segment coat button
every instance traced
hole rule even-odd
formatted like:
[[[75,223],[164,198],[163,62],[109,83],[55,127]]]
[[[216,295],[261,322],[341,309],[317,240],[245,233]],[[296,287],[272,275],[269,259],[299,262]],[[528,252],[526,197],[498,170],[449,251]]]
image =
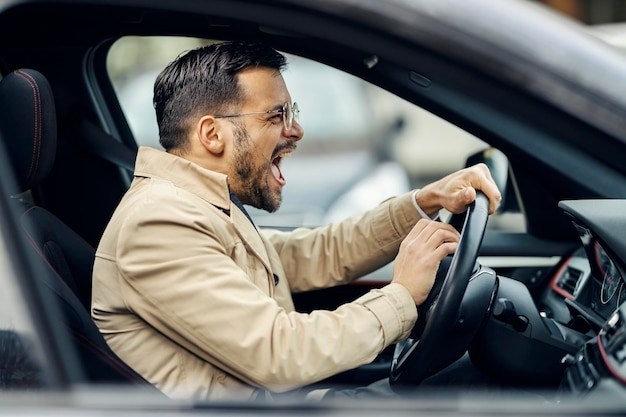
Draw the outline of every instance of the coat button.
[[[274,282],[274,283],[276,286],[279,282],[279,277],[275,274],[273,274]]]

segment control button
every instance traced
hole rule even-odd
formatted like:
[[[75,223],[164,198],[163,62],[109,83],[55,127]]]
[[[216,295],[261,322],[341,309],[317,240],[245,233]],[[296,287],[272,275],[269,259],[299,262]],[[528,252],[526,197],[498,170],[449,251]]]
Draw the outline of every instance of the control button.
[[[509,300],[505,298],[498,299],[493,308],[493,316],[500,321],[511,325],[516,331],[521,332],[525,331],[528,326],[529,322],[528,318],[517,314],[514,304]]]

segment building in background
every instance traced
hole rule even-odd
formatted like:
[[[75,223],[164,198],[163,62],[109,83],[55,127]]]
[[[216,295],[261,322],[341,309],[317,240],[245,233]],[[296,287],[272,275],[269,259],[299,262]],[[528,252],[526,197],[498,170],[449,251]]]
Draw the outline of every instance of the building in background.
[[[626,0],[537,0],[540,2],[584,23],[592,25],[609,23],[622,21],[626,21]]]

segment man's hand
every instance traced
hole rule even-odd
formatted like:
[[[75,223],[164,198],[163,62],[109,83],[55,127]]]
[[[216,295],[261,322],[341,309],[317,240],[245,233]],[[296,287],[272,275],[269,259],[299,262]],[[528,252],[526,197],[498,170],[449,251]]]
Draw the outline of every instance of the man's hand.
[[[450,212],[457,214],[465,211],[468,205],[474,201],[476,197],[476,190],[481,190],[489,200],[489,214],[493,214],[500,203],[501,199],[501,194],[492,178],[490,171],[485,164],[481,163],[471,167],[458,171],[447,176],[420,189],[416,195],[416,201],[422,210],[430,216],[436,213],[443,207]]]
[[[413,297],[416,305],[421,305],[426,299],[434,283],[435,277],[441,260],[455,251],[457,247],[460,235],[450,224],[421,219],[417,223],[401,244],[393,266],[393,277],[392,282],[399,283],[407,288]]]

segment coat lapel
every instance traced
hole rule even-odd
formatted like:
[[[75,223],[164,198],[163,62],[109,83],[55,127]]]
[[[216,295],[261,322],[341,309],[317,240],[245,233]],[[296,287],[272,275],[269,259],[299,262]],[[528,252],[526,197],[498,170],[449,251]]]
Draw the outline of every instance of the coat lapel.
[[[235,229],[245,245],[249,248],[251,252],[261,260],[267,270],[271,272],[270,261],[263,241],[258,231],[255,226],[242,210],[235,204],[231,202],[231,215]]]

